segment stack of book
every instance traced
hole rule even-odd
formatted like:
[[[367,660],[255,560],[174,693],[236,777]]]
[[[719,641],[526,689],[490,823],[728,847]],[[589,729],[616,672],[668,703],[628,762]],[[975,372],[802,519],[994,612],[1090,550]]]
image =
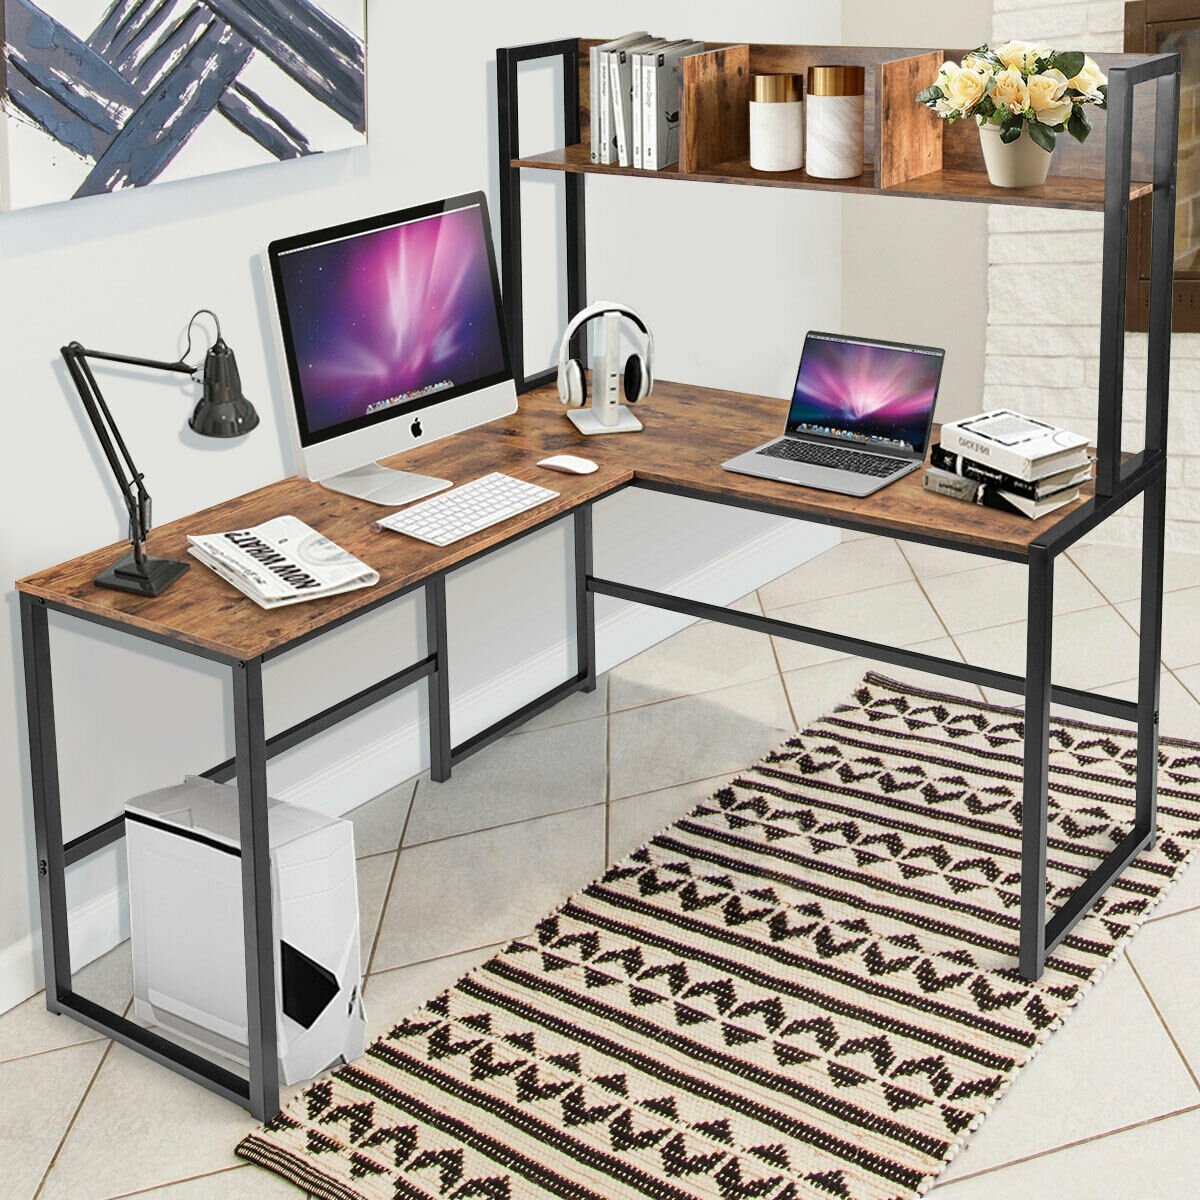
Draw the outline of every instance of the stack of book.
[[[941,426],[941,441],[931,448],[930,466],[925,471],[925,487],[933,492],[1038,519],[1077,499],[1082,485],[1092,476],[1092,463],[1084,437],[1006,409],[1000,409]]]
[[[682,58],[704,50],[705,43],[688,39],[673,40],[656,38],[643,31],[591,47],[589,54],[590,78],[591,162],[652,170],[666,168],[679,160],[679,115],[682,91]]]

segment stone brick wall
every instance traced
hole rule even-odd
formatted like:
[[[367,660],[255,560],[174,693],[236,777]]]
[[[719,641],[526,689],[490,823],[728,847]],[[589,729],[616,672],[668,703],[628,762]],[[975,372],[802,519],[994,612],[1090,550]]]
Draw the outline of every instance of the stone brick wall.
[[[1097,401],[1102,220],[1099,215],[992,206],[989,214],[988,323],[985,372],[985,406],[1013,406],[1094,438]],[[1167,545],[1200,552],[1200,335],[1175,335],[1173,346]],[[1120,52],[1123,48],[1124,3],[1112,0],[1046,6],[1043,0],[994,0],[992,44],[1016,38],[1097,52]],[[1125,448],[1138,450],[1143,444],[1146,335],[1127,336]],[[1099,535],[1105,541],[1133,544],[1140,542],[1140,508],[1131,507],[1105,524]],[[1184,93],[1185,121],[1195,107],[1196,96]]]

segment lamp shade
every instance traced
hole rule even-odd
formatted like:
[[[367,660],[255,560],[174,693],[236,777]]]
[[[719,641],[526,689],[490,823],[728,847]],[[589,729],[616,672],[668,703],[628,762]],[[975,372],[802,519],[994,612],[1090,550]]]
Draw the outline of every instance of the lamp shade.
[[[189,421],[190,429],[203,436],[221,438],[237,437],[248,433],[259,425],[259,416],[251,403],[243,394],[235,354],[219,336],[206,355],[204,366],[202,395]]]

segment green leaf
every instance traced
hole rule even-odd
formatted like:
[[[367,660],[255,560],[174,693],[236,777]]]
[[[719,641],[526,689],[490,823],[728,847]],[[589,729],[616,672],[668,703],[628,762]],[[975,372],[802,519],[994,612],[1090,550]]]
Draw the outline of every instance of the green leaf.
[[[944,94],[939,86],[933,85],[919,92],[916,97],[916,102],[927,105],[934,103],[938,100],[943,98]]]
[[[1030,136],[1034,143],[1049,154],[1055,150],[1056,140],[1055,135],[1051,129],[1035,121],[1031,121],[1028,125]]]
[[[1092,125],[1082,106],[1077,105],[1073,108],[1067,124],[1067,130],[1078,142],[1083,143],[1092,131]]]
[[[1001,127],[1000,134],[1002,144],[1010,144],[1018,140],[1021,136],[1022,124],[1022,120],[1018,119],[1004,123]]]
[[[1084,68],[1086,57],[1082,51],[1068,51],[1054,53],[1049,64],[1063,73],[1068,80],[1075,78]]]

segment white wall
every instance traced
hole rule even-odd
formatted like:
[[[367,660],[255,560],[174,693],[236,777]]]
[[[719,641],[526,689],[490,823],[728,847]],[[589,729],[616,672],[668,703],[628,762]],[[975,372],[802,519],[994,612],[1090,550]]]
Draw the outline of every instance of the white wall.
[[[106,371],[106,391],[153,493],[160,523],[279,478],[292,469],[257,256],[271,237],[489,185],[495,202],[494,47],[571,35],[609,34],[644,22],[658,32],[732,40],[837,42],[841,6],[733,8],[717,1],[649,0],[611,7],[603,30],[555,3],[412,5],[373,0],[370,5],[370,144],[366,149],[12,214],[0,218],[0,347],[9,419],[1,489],[0,579],[8,581],[120,537],[121,510],[56,355],[66,340],[166,358],[179,351],[186,318],[199,306],[217,309],[264,424],[237,444],[203,443],[184,429],[193,392],[165,377]],[[659,375],[787,395],[804,329],[841,322],[840,205],[834,197],[595,179],[589,183],[590,294],[623,296],[644,310],[656,329]],[[213,666],[54,618],[52,626],[67,837],[108,818],[126,797],[209,765],[229,752],[229,709],[223,678]],[[452,579],[450,589],[452,680],[459,737],[560,678],[570,660],[566,533],[558,527]],[[662,498],[623,496],[607,502],[596,518],[600,567],[687,584],[714,599],[800,560],[829,539],[729,509],[706,512]],[[0,643],[0,1010],[33,990],[36,902],[16,596],[8,589]],[[423,699],[405,695],[289,757],[272,770],[272,789],[342,809],[421,767]],[[418,646],[421,605],[414,599],[271,666],[266,682],[270,732],[377,677],[381,660],[407,662]],[[559,319],[548,284],[556,181],[531,179],[526,222],[531,305],[543,318],[527,344],[548,362]],[[118,855],[108,854],[71,872],[70,893],[80,913],[79,937],[95,950],[120,933]],[[634,626],[606,609],[606,654],[629,645]],[[529,148],[550,147],[554,131],[534,128],[538,105],[529,100]],[[530,94],[550,99],[551,71],[530,69]],[[368,752],[356,776],[338,768],[364,747]],[[661,636],[670,627],[638,624],[642,636]]]
[[[1098,397],[1103,218],[1100,214],[994,207],[990,217],[989,276],[990,313],[987,337],[985,400],[989,407],[1011,406],[1095,438]],[[1200,334],[1176,334],[1172,341],[1172,379],[1168,469],[1167,542],[1174,549],[1200,551],[1200,423],[1195,416],[1200,398]],[[1068,4],[1050,13],[1032,0],[995,0],[994,36],[997,43],[1014,38],[1097,52],[1122,52],[1124,5],[1104,0]],[[1126,339],[1124,447],[1135,451],[1144,447],[1144,411],[1147,347],[1146,334],[1129,334]],[[1141,544],[1141,500],[1105,522],[1092,536],[1098,541],[1135,545]],[[1030,297],[1036,298],[1037,311],[1031,312]]]
[[[978,204],[849,195],[843,201],[844,328],[849,332],[946,347],[947,355],[936,415],[942,421],[964,417],[979,410],[983,386],[987,311],[987,207]],[[848,44],[950,49],[976,46],[989,38],[992,0],[967,0],[934,9],[924,0],[895,0],[889,3],[846,3],[843,16],[843,41]]]

